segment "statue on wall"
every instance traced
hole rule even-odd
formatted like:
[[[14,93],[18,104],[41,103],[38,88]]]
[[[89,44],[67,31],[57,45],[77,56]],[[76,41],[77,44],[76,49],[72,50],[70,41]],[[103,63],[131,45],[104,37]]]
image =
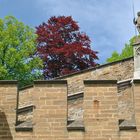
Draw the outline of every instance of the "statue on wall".
[[[138,16],[136,20],[135,17],[133,21],[136,26],[139,33],[140,35],[140,12],[138,12],[137,15]]]

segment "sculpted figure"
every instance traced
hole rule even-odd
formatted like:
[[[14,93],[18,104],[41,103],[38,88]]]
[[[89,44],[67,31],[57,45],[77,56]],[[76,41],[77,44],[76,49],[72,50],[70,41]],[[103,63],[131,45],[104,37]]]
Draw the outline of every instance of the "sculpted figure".
[[[136,20],[135,17],[133,21],[136,26],[139,33],[140,35],[140,12],[138,12],[137,15],[138,16]]]

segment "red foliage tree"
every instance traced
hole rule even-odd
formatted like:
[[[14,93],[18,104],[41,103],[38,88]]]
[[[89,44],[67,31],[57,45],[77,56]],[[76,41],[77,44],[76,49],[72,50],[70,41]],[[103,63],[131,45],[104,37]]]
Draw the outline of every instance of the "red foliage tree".
[[[38,35],[37,39],[37,43],[38,43],[37,49],[39,56],[43,59],[44,65],[44,71],[43,71],[45,79],[48,78],[52,78],[60,76],[78,71],[91,67],[95,66],[97,64],[93,61],[98,58],[95,51],[91,50],[90,44],[91,42],[89,38],[86,34],[79,31],[79,27],[77,23],[73,20],[71,16],[65,17],[66,16],[62,16],[56,17],[54,16],[49,19],[47,23],[43,23],[37,27],[36,28],[36,34]]]

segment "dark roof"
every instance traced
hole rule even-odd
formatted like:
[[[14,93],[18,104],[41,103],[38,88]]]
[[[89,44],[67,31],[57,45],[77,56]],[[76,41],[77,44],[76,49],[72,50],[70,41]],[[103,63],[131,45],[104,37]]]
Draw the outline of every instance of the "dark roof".
[[[126,58],[122,60],[120,60],[113,62],[100,65],[99,65],[95,67],[91,67],[87,69],[76,72],[62,76],[54,78],[55,79],[60,79],[69,77],[75,75],[80,74],[94,70],[99,69],[103,67],[104,67],[118,63],[131,60],[132,59],[134,59],[134,57],[128,57],[130,58]]]

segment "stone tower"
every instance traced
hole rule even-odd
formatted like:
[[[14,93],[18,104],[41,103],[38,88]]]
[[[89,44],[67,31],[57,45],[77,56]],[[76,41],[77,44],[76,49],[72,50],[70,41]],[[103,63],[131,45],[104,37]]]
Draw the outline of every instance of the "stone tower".
[[[140,38],[137,37],[135,43],[133,44],[134,50],[134,79],[140,79]]]

